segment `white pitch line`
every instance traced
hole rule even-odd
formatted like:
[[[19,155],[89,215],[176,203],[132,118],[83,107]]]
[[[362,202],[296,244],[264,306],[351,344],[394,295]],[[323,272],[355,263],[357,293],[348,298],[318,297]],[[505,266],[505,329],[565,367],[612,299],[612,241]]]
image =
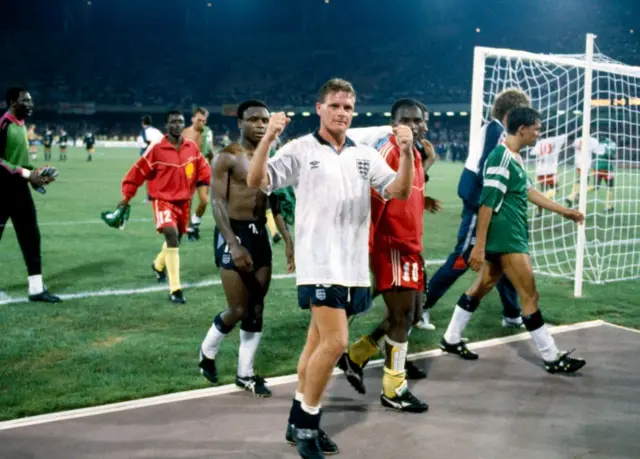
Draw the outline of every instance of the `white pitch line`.
[[[150,293],[166,291],[167,285],[157,285],[143,288],[119,289],[120,290],[108,289],[63,294],[57,295],[63,300],[83,299],[93,297],[116,296],[145,294]],[[183,288],[187,289],[192,288],[200,288],[221,285],[221,279],[210,279],[197,282],[183,284]],[[13,298],[9,296],[4,292],[0,291],[0,306],[4,305],[25,303],[29,302],[28,297],[21,297]],[[271,279],[288,279],[295,278],[295,274],[274,274]],[[436,266],[443,264],[446,260],[427,260],[427,264]]]
[[[608,322],[604,322],[605,325],[622,330],[627,331],[628,331],[640,334],[640,330],[615,324]]]
[[[0,422],[0,430],[6,430],[42,424],[93,416],[172,403],[204,398],[240,392],[243,390],[232,384],[223,386],[187,391],[135,400],[41,415],[8,421]],[[472,349],[487,348],[514,342],[529,340],[531,336],[527,331],[516,335],[472,343],[467,346]],[[552,334],[556,334],[596,327],[609,324],[601,320],[552,327],[548,328]],[[297,382],[298,378],[296,374],[269,378],[269,386],[273,387]],[[407,359],[412,360],[437,357],[444,354],[441,350],[437,349],[409,355]],[[379,367],[384,364],[384,358],[369,362],[367,369]],[[342,374],[341,370],[335,368],[333,375]]]

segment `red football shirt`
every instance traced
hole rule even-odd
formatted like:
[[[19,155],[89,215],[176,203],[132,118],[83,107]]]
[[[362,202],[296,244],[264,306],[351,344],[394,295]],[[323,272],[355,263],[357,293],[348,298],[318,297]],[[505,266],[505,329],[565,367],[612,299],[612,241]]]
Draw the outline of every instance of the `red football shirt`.
[[[376,192],[372,189],[371,208],[372,216],[370,236],[370,252],[391,249],[395,249],[403,253],[421,253],[423,249],[422,237],[424,224],[423,220],[425,179],[421,156],[418,150],[414,148],[414,179],[411,194],[407,200],[400,200],[394,199],[386,201]],[[398,171],[400,158],[400,151],[395,136],[391,135],[386,143],[378,149],[382,156],[393,170]]]
[[[122,193],[124,197],[130,199],[135,196],[137,190],[146,180],[148,184],[148,194],[153,199],[168,201],[186,201],[191,199],[197,186],[209,186],[211,175],[210,167],[194,141],[184,138],[178,150],[170,143],[165,135],[160,142],[152,145],[142,157],[136,162],[123,179],[122,186]]]

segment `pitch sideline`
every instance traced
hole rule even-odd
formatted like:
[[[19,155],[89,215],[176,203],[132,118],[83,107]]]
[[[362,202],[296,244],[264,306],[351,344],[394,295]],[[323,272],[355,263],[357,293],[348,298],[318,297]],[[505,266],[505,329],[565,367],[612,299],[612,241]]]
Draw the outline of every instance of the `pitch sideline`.
[[[187,391],[135,400],[41,415],[8,421],[0,422],[0,431],[54,422],[93,416],[98,415],[166,404],[240,392],[243,390],[232,384],[223,386]],[[528,331],[514,335],[471,343],[467,346],[471,349],[480,349],[531,339]],[[601,320],[595,320],[580,323],[550,327],[550,333],[556,334],[598,327],[611,324]],[[297,382],[297,374],[269,378],[270,387]],[[410,360],[438,357],[444,354],[441,350],[437,349],[413,354],[406,357]],[[367,369],[383,366],[384,358],[369,362]],[[342,371],[336,368],[332,374],[339,375]]]

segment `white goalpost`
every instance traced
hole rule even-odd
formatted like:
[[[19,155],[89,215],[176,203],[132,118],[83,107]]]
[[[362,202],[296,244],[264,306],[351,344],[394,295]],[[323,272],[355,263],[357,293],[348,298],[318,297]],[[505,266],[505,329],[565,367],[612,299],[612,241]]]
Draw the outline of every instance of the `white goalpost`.
[[[632,67],[613,60],[598,52],[593,33],[586,36],[586,53],[576,55],[540,54],[514,50],[477,47],[474,53],[470,139],[470,149],[482,148],[480,134],[482,125],[490,119],[491,107],[497,94],[508,88],[519,88],[526,92],[543,119],[542,135],[538,146],[524,153],[528,175],[540,190],[556,201],[580,209],[586,216],[585,224],[578,226],[557,215],[530,207],[530,250],[534,270],[541,274],[574,280],[574,297],[582,296],[583,282],[600,283],[640,278],[640,67]]]

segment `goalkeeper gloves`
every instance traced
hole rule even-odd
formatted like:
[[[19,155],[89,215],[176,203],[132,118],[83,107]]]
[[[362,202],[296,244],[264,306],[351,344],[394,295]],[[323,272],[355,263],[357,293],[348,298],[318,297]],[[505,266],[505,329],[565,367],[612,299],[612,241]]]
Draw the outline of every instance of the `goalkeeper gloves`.
[[[102,211],[101,216],[102,220],[110,227],[114,228],[118,228],[123,231],[129,219],[130,215],[131,207],[128,205],[119,205],[113,212],[107,211]]]
[[[55,167],[51,166],[42,166],[33,172],[34,175],[46,179],[46,183],[53,181],[59,175],[59,171]],[[32,182],[32,187],[37,191],[42,194],[46,193],[44,186],[40,185],[34,185]]]

